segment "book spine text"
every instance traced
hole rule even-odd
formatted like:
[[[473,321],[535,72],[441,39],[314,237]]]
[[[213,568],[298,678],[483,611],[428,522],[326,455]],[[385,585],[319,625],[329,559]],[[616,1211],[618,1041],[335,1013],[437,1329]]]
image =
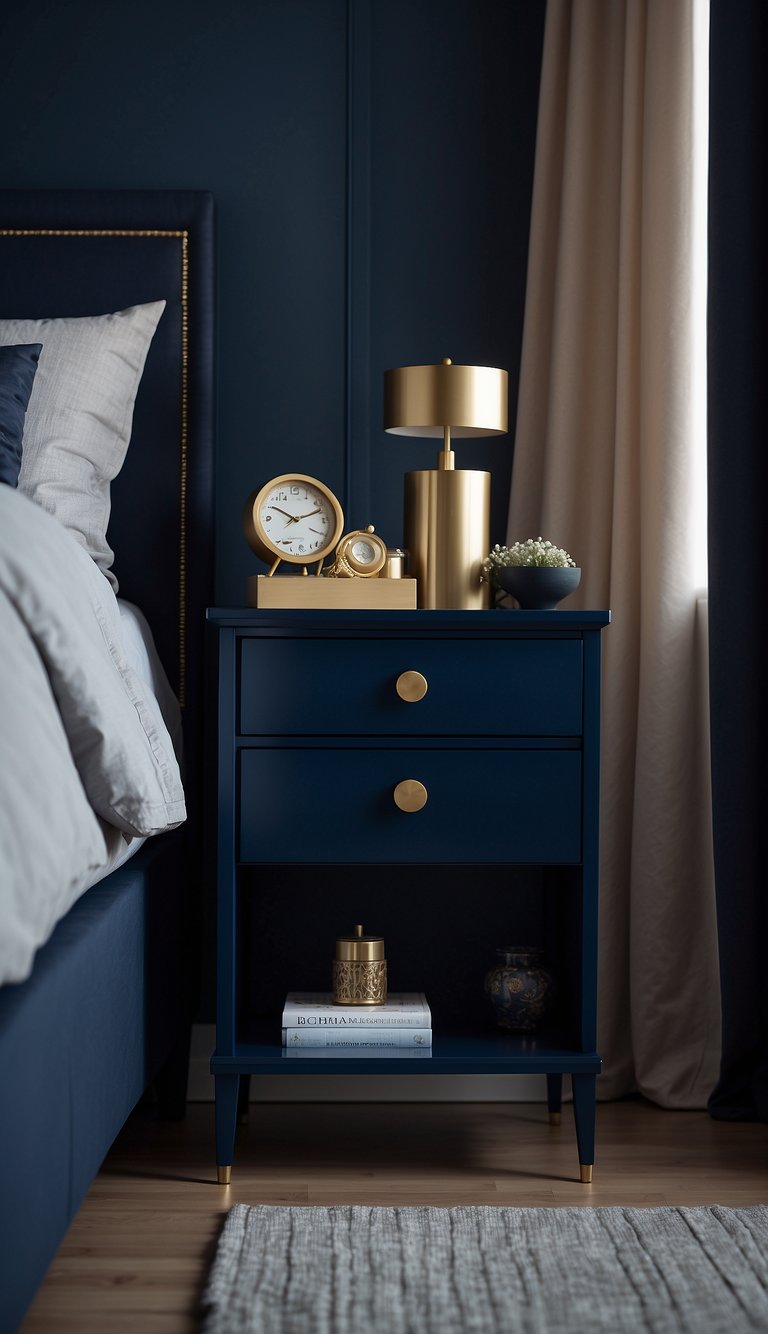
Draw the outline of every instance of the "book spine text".
[[[282,1016],[282,1027],[298,1028],[313,1030],[343,1029],[400,1028],[422,1029],[431,1027],[431,1015],[421,1011],[373,1015],[367,1014],[363,1011],[349,1012],[341,1010],[337,1013],[321,1013],[301,1012],[286,1008]]]
[[[432,1043],[432,1032],[430,1028],[411,1028],[407,1027],[389,1028],[380,1027],[362,1028],[312,1028],[291,1026],[282,1028],[282,1045],[290,1048],[303,1047],[329,1047],[334,1046],[352,1048],[410,1048],[429,1047]]]

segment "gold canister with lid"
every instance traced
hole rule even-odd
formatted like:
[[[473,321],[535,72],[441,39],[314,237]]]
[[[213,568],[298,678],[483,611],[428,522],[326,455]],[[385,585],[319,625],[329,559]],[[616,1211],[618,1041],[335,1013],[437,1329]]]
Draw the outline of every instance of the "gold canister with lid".
[[[343,1005],[379,1005],[385,1003],[387,995],[387,967],[382,936],[365,936],[362,924],[357,924],[351,936],[342,936],[337,939],[332,969],[333,1003]]]

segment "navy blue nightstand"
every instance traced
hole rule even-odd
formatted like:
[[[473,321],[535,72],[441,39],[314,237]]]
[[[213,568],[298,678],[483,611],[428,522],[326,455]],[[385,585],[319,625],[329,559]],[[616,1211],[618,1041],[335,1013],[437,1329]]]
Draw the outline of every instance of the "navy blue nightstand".
[[[257,1074],[351,1073],[349,1060],[328,1052],[321,1063],[280,1046],[280,1014],[260,1033],[241,1023],[238,935],[240,878],[249,867],[274,865],[537,866],[568,868],[572,878],[562,973],[567,984],[553,1026],[527,1037],[485,1027],[455,1035],[435,1027],[431,1059],[418,1066],[418,1074],[546,1073],[550,1116],[559,1119],[563,1073],[571,1074],[581,1181],[590,1181],[594,1159],[595,1082],[601,1066],[596,1044],[600,635],[610,619],[609,611],[495,611],[328,612],[212,609],[207,618],[218,637],[218,845],[217,1045],[211,1064],[216,1086],[216,1147],[219,1181],[230,1180],[241,1077]],[[415,1074],[410,1058],[356,1056],[355,1074]],[[429,798],[419,811],[402,811],[392,798],[395,787],[407,778],[423,784]],[[302,803],[297,827],[296,793],[326,789],[344,781],[343,803]],[[419,699],[402,698],[404,673],[419,673],[428,687]],[[285,991],[300,984],[286,975]]]

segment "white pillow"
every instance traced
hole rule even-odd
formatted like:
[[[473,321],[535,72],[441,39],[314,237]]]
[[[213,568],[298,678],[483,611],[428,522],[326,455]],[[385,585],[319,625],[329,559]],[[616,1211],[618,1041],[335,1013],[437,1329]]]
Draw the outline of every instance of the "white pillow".
[[[114,555],[106,539],[111,504],[110,483],[122,467],[130,439],[135,399],[150,344],[166,304],[159,301],[100,316],[31,320],[0,319],[0,345],[37,342],[43,345],[25,423],[19,489],[68,528],[116,588],[118,583],[110,571]]]

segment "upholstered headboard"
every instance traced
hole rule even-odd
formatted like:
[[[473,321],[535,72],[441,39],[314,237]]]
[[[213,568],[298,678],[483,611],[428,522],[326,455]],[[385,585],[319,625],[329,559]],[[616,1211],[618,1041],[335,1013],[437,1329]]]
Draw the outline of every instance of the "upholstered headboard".
[[[0,317],[35,318],[104,314],[164,298],[168,304],[151,345],[137,397],[131,443],[123,469],[112,486],[112,513],[108,533],[121,595],[140,606],[148,618],[169,677],[184,706],[189,757],[199,758],[204,610],[212,600],[213,550],[214,322],[214,225],[212,196],[198,191],[0,191]]]

